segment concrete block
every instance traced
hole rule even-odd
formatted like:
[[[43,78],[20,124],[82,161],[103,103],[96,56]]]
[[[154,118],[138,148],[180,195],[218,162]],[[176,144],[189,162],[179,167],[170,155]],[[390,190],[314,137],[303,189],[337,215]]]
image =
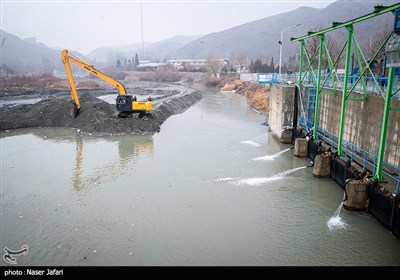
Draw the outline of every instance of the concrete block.
[[[365,182],[362,180],[352,180],[348,182],[347,183],[345,187],[345,195],[346,197],[344,202],[343,205],[345,209],[355,211],[361,211],[366,210],[368,204],[367,197],[367,191],[370,184],[369,182]]]
[[[299,157],[307,157],[308,149],[308,143],[306,139],[304,138],[296,138],[295,141],[294,152],[294,156]]]
[[[331,171],[331,157],[327,156],[326,157],[323,155],[319,154],[315,156],[314,163],[313,172],[313,176],[317,178],[326,178],[330,177]]]

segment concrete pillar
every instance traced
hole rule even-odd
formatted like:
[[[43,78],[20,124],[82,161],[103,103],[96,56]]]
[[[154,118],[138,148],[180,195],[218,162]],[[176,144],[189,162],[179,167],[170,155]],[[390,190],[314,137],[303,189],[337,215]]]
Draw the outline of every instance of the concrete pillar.
[[[345,200],[343,204],[344,208],[348,210],[357,211],[366,210],[368,204],[367,201],[367,191],[370,183],[366,183],[362,180],[350,180],[345,186]]]
[[[306,139],[304,138],[296,138],[295,141],[294,152],[294,156],[299,157],[307,157],[308,149],[308,143]]]
[[[294,95],[295,89],[293,85],[290,86],[286,85],[271,85],[270,97],[269,106],[269,117],[268,122],[273,136],[278,139],[281,143],[287,144],[292,143],[294,111]]]
[[[287,128],[289,129],[283,129],[285,130],[281,132],[281,135],[279,141],[284,144],[288,144],[292,143],[293,129],[291,128]]]
[[[331,169],[331,157],[323,154],[319,154],[315,156],[314,163],[313,172],[313,176],[317,178],[326,178],[330,177]]]

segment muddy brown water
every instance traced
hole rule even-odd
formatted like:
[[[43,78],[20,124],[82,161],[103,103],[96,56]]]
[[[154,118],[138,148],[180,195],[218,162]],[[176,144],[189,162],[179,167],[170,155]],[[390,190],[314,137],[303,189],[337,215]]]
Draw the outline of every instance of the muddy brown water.
[[[262,125],[264,117],[249,109],[244,97],[231,93],[210,92],[204,93],[201,100],[182,114],[170,117],[161,127],[161,132],[151,136],[94,137],[83,135],[72,129],[41,128],[1,132],[1,247],[17,250],[25,244],[29,246],[28,254],[15,257],[19,265],[216,265],[284,265],[400,265],[400,241],[367,213],[341,210],[341,227],[329,227],[328,223],[343,199],[343,191],[330,179],[314,179],[307,159],[294,158],[291,146],[278,144],[267,132],[267,127]]]

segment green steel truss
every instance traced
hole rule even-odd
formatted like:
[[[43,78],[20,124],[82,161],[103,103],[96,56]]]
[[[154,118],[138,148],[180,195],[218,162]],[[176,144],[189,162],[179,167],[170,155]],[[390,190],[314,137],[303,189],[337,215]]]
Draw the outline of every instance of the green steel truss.
[[[348,101],[367,101],[368,97],[367,92],[367,85],[364,77],[367,73],[376,85],[380,95],[384,98],[384,109],[382,120],[380,142],[376,171],[374,175],[374,179],[379,180],[383,180],[382,173],[390,110],[400,110],[400,108],[391,108],[391,99],[398,91],[393,91],[394,72],[394,68],[390,67],[388,73],[388,81],[385,93],[380,87],[375,76],[370,67],[370,63],[365,57],[356,38],[353,26],[354,24],[400,9],[400,3],[394,5],[386,7],[382,6],[376,6],[374,12],[343,23],[334,22],[331,27],[314,32],[310,32],[306,35],[298,38],[291,38],[291,42],[300,42],[299,71],[299,86],[303,86],[306,76],[316,87],[314,122],[313,135],[314,139],[318,139],[318,126],[320,111],[320,98],[321,94],[329,94],[323,90],[328,80],[331,80],[334,91],[330,94],[336,94],[336,90],[341,90],[342,94],[341,111],[339,129],[338,148],[338,155],[343,155],[343,141],[346,111],[346,106]],[[337,57],[333,60],[329,52],[325,39],[325,34],[338,29],[347,29],[347,39]],[[351,67],[351,54],[353,50],[359,70],[359,76],[352,86],[349,82]],[[318,51],[310,57],[306,49],[305,40],[309,39],[318,35],[319,41]],[[338,64],[342,55],[344,51],[344,79],[341,81],[338,76]],[[384,47],[392,34],[389,34],[370,60],[371,62],[375,59]],[[361,85],[363,93],[361,97],[351,97],[350,95],[354,92],[356,85]],[[322,63],[324,56],[330,69],[323,79],[322,73]],[[317,68],[316,73],[312,66],[317,58]],[[306,62],[306,69],[303,73],[303,63]]]

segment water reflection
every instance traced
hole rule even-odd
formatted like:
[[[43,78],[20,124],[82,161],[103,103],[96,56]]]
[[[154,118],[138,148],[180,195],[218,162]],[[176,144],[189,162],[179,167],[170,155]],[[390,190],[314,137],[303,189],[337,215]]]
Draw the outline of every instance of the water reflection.
[[[75,191],[80,191],[86,186],[96,186],[102,183],[116,178],[127,173],[129,169],[129,164],[135,162],[144,156],[153,157],[153,136],[137,136],[133,135],[102,137],[94,137],[80,133],[74,129],[40,128],[34,129],[23,129],[10,131],[6,133],[2,133],[1,137],[10,137],[19,135],[30,134],[45,141],[50,141],[54,143],[62,143],[64,148],[61,155],[61,151],[55,156],[61,160],[73,163],[71,167],[72,173],[71,178],[72,186]]]
[[[118,157],[112,155],[108,161],[95,168],[89,173],[85,174],[84,169],[84,144],[85,142],[83,137],[78,135],[76,139],[75,169],[73,169],[72,180],[74,190],[79,191],[86,186],[98,186],[106,180],[115,179],[122,175],[126,174],[129,170],[129,164],[144,156],[153,156],[153,138],[148,136],[131,136],[133,135],[105,138],[104,140],[118,143]],[[105,151],[99,150],[99,154]]]

